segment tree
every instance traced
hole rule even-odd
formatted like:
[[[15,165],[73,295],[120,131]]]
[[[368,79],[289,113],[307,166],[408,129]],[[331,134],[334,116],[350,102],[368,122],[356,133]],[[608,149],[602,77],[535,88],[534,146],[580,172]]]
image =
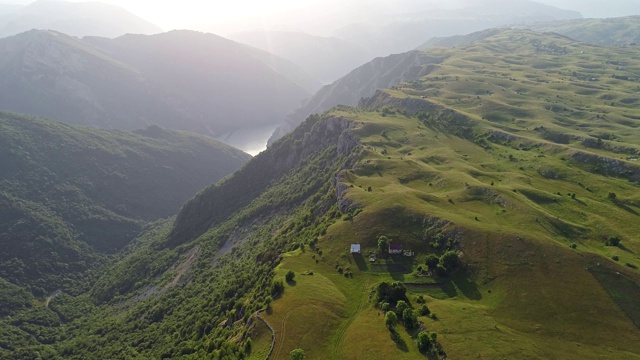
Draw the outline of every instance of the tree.
[[[394,311],[388,311],[385,315],[385,325],[389,328],[393,328],[397,321],[397,317]]]
[[[615,192],[611,192],[608,194],[608,198],[611,200],[616,200],[617,198],[617,194]]]
[[[406,308],[403,312],[403,321],[405,325],[408,329],[412,329],[416,327],[418,324],[418,322],[416,314],[412,309],[408,308]]]
[[[437,266],[440,260],[439,257],[434,254],[429,254],[426,259],[425,263],[427,267],[431,270],[434,270]]]
[[[386,253],[388,252],[389,240],[386,236],[380,236],[378,240],[378,248],[380,253]]]
[[[441,264],[448,270],[454,269],[458,266],[459,260],[459,255],[457,251],[448,251],[444,253],[440,259]]]
[[[403,300],[399,300],[396,305],[396,312],[398,316],[398,317],[402,318],[405,310],[410,308],[409,307],[408,304]]]
[[[421,352],[425,352],[429,350],[431,346],[431,340],[426,332],[422,331],[422,332],[418,333],[417,340],[417,345],[419,349]]]
[[[290,360],[303,360],[305,359],[305,355],[303,350],[299,348],[297,349],[295,349],[290,352]]]
[[[293,270],[289,270],[286,274],[285,276],[285,280],[288,282],[292,282],[294,280],[295,276],[295,274]]]

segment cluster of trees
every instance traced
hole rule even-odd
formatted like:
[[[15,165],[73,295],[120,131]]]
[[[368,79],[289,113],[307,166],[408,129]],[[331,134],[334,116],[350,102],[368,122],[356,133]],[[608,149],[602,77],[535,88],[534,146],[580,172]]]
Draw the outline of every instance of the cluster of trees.
[[[453,250],[449,250],[444,253],[439,257],[434,254],[429,254],[425,260],[425,264],[428,270],[435,272],[436,275],[441,276],[445,276],[460,266],[460,255],[458,251]]]
[[[407,289],[402,282],[396,282],[392,283],[386,282],[380,282],[376,288],[376,302],[381,309],[386,302],[389,306],[394,307],[396,306],[397,302],[401,300],[408,301],[406,294]]]
[[[433,349],[437,344],[437,333],[433,332],[428,333],[424,331],[420,331],[417,336],[417,342],[418,348],[421,352],[425,353]]]
[[[403,300],[399,300],[396,305],[394,311],[388,309],[390,308],[387,303],[383,303],[383,311],[388,310],[385,314],[385,325],[391,329],[398,321],[402,321],[402,322],[406,328],[411,329],[418,327],[418,315],[415,310],[412,309],[408,303]]]
[[[402,324],[408,330],[416,331],[424,328],[418,320],[418,316],[424,316],[431,315],[435,320],[435,314],[431,314],[430,310],[427,306],[423,296],[417,297],[417,302],[423,305],[417,310],[412,308],[406,297],[406,289],[401,282],[390,284],[386,282],[381,282],[376,289],[376,299],[380,308],[384,313],[384,322],[391,334],[392,339],[398,343],[404,342],[395,327],[398,324]],[[441,358],[446,356],[442,348],[437,341],[437,334],[433,332],[420,331],[415,339],[420,352],[432,354],[436,358]]]

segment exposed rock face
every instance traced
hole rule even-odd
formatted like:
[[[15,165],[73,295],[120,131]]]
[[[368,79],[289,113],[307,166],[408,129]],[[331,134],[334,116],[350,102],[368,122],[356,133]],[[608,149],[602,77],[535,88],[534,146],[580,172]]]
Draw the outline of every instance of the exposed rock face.
[[[590,171],[606,175],[624,178],[637,182],[640,181],[640,166],[624,161],[611,158],[604,156],[582,152],[576,152],[571,155],[571,159],[575,161],[592,167]]]
[[[359,142],[357,137],[351,132],[356,123],[341,117],[322,117],[315,115],[310,117],[294,131],[254,158],[231,178],[206,188],[184,205],[177,217],[169,245],[177,245],[196,238],[257,198],[267,189],[275,183],[286,181],[286,177],[296,177],[310,162],[322,166],[313,170],[312,178],[307,179],[309,184],[315,183],[319,186],[335,178],[341,169],[352,167],[358,154]],[[286,205],[276,205],[277,200],[273,201],[270,211],[278,211],[280,206],[285,210],[294,206],[297,198],[304,198],[304,194],[295,193]],[[335,184],[338,198],[342,197],[344,189],[338,180]],[[328,179],[323,183],[319,180],[323,178]]]
[[[338,105],[356,106],[361,99],[373,96],[378,89],[388,88],[398,85],[399,83],[413,81],[430,73],[435,69],[435,64],[441,63],[444,59],[431,56],[419,51],[412,51],[402,54],[397,54],[382,58],[377,58],[353,71],[339,80],[322,88],[301,108],[286,117],[283,124],[275,131],[269,141],[269,145],[290,132],[311,114],[324,112]]]

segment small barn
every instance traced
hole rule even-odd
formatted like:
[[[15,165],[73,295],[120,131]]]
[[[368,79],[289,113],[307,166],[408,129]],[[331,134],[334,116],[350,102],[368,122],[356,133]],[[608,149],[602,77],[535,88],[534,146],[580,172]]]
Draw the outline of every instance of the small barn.
[[[401,244],[393,243],[389,243],[389,245],[388,249],[389,254],[402,254],[403,250],[402,246]]]
[[[351,244],[351,251],[349,251],[353,254],[356,253],[360,254],[361,252],[361,245],[359,244]]]

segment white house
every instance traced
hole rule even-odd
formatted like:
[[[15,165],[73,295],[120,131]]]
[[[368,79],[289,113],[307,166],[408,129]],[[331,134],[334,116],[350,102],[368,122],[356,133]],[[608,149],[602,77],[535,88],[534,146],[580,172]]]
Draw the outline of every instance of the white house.
[[[351,244],[351,253],[361,253],[361,245],[359,244]]]

